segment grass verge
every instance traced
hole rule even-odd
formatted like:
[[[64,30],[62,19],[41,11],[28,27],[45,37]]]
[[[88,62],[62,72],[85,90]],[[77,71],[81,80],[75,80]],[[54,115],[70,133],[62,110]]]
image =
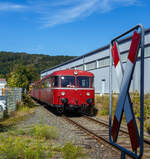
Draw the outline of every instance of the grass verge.
[[[39,124],[41,125],[36,125],[24,128],[25,129],[18,129],[10,130],[6,132],[0,134],[0,159],[39,159],[44,158],[42,159],[56,158],[71,159],[84,158],[87,156],[85,152],[81,147],[77,146],[70,142],[65,144],[61,146],[57,144],[58,133],[55,127],[50,126],[43,124]]]
[[[109,113],[109,95],[105,95],[99,96],[101,95],[96,95],[95,98],[95,104],[98,110],[97,116],[103,117],[105,117],[103,118],[108,117]],[[149,135],[150,133],[150,94],[145,94],[144,99],[144,129]],[[140,113],[140,95],[137,91],[133,93],[130,93],[131,101],[132,99],[134,112],[136,118],[139,119]],[[116,109],[116,105],[117,103],[118,97],[117,95],[113,95],[112,98],[112,117],[114,114]],[[125,118],[123,114],[123,119],[125,122]],[[140,124],[138,123],[137,123],[138,125]]]
[[[86,154],[84,149],[80,147],[75,145],[71,142],[65,144],[60,146],[57,142],[58,136],[58,132],[55,127],[47,125],[42,122],[39,123],[41,124],[32,125],[22,128],[17,128],[16,125],[21,121],[25,119],[31,114],[35,112],[36,107],[32,108],[31,106],[30,108],[24,104],[22,105],[24,106],[18,106],[18,110],[10,114],[8,118],[3,120],[4,121],[0,121],[0,159],[44,159],[57,158],[70,159],[85,158]]]
[[[10,127],[15,125],[21,121],[22,120],[23,120],[29,116],[29,115],[34,113],[36,108],[22,107],[20,109],[16,111],[11,113],[7,119],[4,119],[0,121],[0,125],[3,125],[5,127]]]

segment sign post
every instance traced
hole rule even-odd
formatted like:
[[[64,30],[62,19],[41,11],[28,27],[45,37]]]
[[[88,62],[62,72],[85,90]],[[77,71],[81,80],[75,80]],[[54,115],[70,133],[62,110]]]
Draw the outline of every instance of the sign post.
[[[109,139],[111,144],[112,144],[122,151],[121,156],[122,159],[125,158],[125,154],[127,154],[133,157],[134,158],[141,158],[143,154],[143,124],[144,94],[144,29],[142,25],[137,25],[128,31],[112,40],[110,46],[110,81],[109,85],[110,89],[109,108]],[[140,56],[141,61],[140,62],[141,66],[140,73],[141,71],[140,77],[141,75],[140,82],[140,133],[139,133],[134,115],[131,99],[129,94],[129,90],[135,66],[139,48],[141,48],[141,58]],[[129,135],[130,136],[132,151],[129,150],[117,144],[117,140],[121,122],[122,118],[123,112],[125,112],[125,118],[127,123]],[[134,33],[133,34],[129,51],[126,66],[124,70],[121,62],[119,49],[118,46],[118,41],[116,41],[127,34],[131,33],[132,32]],[[114,64],[118,85],[120,89],[120,92],[118,100],[114,117],[112,123],[112,72],[113,62],[114,62]],[[138,147],[140,149],[140,153],[138,155],[137,151]],[[140,28],[140,33],[139,31]]]

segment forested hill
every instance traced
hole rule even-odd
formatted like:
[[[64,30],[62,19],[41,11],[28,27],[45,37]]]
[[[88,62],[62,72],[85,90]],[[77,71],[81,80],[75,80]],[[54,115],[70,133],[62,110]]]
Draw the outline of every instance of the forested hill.
[[[44,70],[55,66],[56,65],[57,65],[71,59],[75,57],[73,56],[52,56],[40,54],[36,54],[20,53],[7,52],[1,51],[0,54],[0,75],[3,76],[3,75],[5,76],[7,75],[14,70],[14,68],[18,66],[19,65],[27,66],[35,68],[35,70],[39,73]]]

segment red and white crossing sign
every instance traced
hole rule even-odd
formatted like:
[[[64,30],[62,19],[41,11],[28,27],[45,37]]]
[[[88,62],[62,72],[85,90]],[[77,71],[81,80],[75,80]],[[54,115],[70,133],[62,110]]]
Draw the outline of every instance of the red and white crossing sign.
[[[111,51],[114,63],[116,73],[119,87],[120,87],[120,93],[116,109],[112,126],[111,130],[111,134],[114,142],[118,141],[117,140],[118,135],[121,122],[122,118],[123,112],[125,112],[125,117],[127,124],[130,138],[133,152],[134,151],[136,151],[139,146],[140,142],[139,134],[138,131],[134,115],[131,101],[128,90],[129,90],[130,85],[132,76],[134,69],[136,59],[140,42],[140,35],[135,31],[133,34],[133,35],[127,61],[126,66],[124,71],[123,68],[123,67],[119,58],[119,52],[116,41],[113,43]]]

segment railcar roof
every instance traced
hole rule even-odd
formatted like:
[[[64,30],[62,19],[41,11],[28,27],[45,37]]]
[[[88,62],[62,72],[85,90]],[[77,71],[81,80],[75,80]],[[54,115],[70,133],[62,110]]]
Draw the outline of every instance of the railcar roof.
[[[93,73],[81,70],[68,69],[66,70],[62,70],[53,72],[52,75],[57,76],[55,75],[59,76],[66,75],[70,75],[74,76],[75,74],[85,76],[94,76]]]
[[[88,76],[92,77],[95,75],[93,73],[81,70],[67,69],[65,70],[56,71],[51,74],[46,76],[46,77],[41,80],[43,80],[51,76],[65,76],[70,75],[68,76],[73,76],[77,74],[79,76]]]

